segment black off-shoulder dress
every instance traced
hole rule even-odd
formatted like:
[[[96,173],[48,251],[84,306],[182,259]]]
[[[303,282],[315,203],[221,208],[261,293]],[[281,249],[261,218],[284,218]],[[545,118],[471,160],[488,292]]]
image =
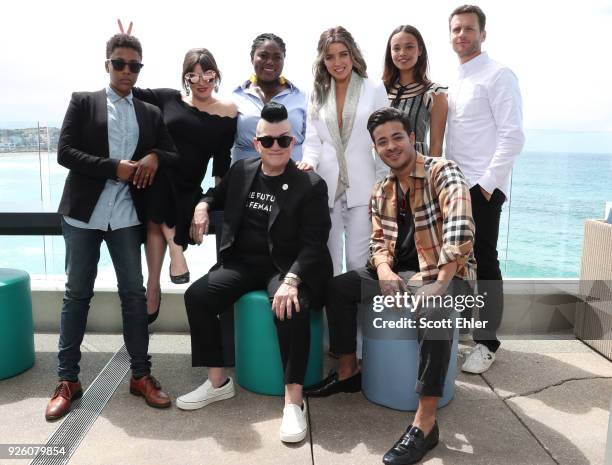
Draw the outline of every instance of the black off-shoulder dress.
[[[220,116],[201,111],[184,102],[179,91],[172,89],[147,89],[133,88],[133,95],[137,98],[161,108],[165,123],[172,137],[179,154],[179,160],[176,166],[165,171],[160,170],[159,175],[147,196],[147,219],[159,224],[165,223],[169,227],[176,227],[175,242],[185,248],[193,242],[188,235],[194,209],[202,193],[201,184],[204,178],[210,158],[213,158],[212,176],[223,177],[230,167],[231,159],[231,151],[236,131],[237,118]]]

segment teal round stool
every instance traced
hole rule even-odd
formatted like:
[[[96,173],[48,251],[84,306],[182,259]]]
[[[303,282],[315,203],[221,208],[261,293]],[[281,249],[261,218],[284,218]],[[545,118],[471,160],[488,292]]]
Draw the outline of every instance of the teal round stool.
[[[253,291],[242,296],[234,305],[235,351],[235,363],[236,381],[242,387],[251,391],[262,394],[279,396],[284,394],[284,376],[274,317],[266,291]],[[323,318],[322,311],[315,310],[310,312],[310,348],[304,384],[307,388],[323,379]]]
[[[20,270],[0,268],[0,379],[12,377],[32,367],[35,361],[34,340],[30,280],[28,273]]]

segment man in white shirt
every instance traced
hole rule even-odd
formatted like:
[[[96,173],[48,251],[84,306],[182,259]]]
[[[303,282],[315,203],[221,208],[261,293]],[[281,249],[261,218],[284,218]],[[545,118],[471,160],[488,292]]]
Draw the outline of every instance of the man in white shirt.
[[[466,358],[461,370],[472,373],[484,373],[495,360],[495,353],[500,344],[496,334],[502,318],[503,308],[503,286],[497,251],[497,244],[502,206],[510,192],[510,178],[513,165],[524,144],[524,137],[522,129],[522,101],[517,78],[510,69],[490,59],[486,52],[481,52],[481,46],[486,37],[485,25],[486,17],[478,6],[464,5],[454,9],[449,18],[450,38],[453,50],[457,53],[460,63],[457,79],[449,89],[449,107],[446,136],[446,157],[456,162],[468,180],[476,229],[474,250],[477,263],[478,292],[485,297],[485,305],[480,311],[480,320],[486,323],[485,329],[475,330],[473,336],[476,345]]]

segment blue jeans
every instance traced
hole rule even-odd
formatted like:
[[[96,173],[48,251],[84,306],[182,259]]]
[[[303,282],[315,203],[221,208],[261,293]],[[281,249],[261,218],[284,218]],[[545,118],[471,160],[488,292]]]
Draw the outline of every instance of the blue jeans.
[[[104,231],[74,227],[62,219],[62,227],[66,250],[65,265],[67,279],[61,313],[58,374],[60,380],[77,381],[81,354],[80,348],[86,328],[87,318],[94,287],[102,240],[106,242],[116,273],[122,310],[124,343],[131,359],[131,368],[135,377],[150,374],[150,357],[148,353],[148,322],[141,264],[141,226],[137,226],[109,231]]]

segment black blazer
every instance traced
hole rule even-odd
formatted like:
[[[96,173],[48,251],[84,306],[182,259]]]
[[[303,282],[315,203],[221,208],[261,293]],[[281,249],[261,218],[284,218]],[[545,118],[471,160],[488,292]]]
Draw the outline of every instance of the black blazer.
[[[119,160],[109,158],[106,90],[94,92],[77,92],[73,93],[62,127],[58,144],[57,158],[59,164],[69,169],[58,211],[62,214],[88,223],[107,179],[116,179],[116,172]],[[156,107],[134,98],[133,101],[139,129],[139,138],[132,160],[139,160],[152,151],[157,154],[160,162],[160,170],[177,162],[178,156],[171,138],[163,122],[160,110]],[[139,219],[144,223],[145,199],[145,189],[137,189],[130,183],[130,189]]]
[[[285,171],[287,189],[278,191],[269,217],[268,236],[270,253],[273,263],[282,275],[291,272],[299,276],[312,292],[313,305],[319,306],[323,305],[324,289],[327,280],[333,276],[332,262],[327,246],[331,222],[328,206],[327,189],[325,181],[312,171],[306,172],[299,170],[290,159]],[[240,227],[248,192],[259,169],[261,162],[259,158],[251,158],[236,162],[217,187],[208,190],[200,200],[209,203],[210,209],[223,209],[224,213],[219,252],[221,261],[230,254]]]

